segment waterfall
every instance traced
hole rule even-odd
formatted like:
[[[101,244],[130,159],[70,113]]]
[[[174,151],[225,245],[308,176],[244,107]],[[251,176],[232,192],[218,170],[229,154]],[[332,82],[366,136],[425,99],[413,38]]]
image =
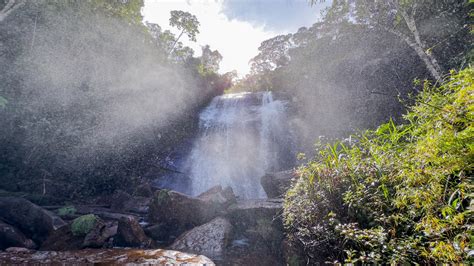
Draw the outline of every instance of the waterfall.
[[[279,170],[284,163],[282,153],[287,152],[288,145],[290,138],[286,125],[285,105],[284,101],[274,100],[271,92],[248,93],[244,92],[219,96],[213,99],[209,106],[200,113],[199,135],[193,146],[187,161],[191,183],[191,195],[197,195],[216,185],[231,186],[236,194],[243,198],[262,198],[267,197],[260,184],[260,178],[268,171]]]

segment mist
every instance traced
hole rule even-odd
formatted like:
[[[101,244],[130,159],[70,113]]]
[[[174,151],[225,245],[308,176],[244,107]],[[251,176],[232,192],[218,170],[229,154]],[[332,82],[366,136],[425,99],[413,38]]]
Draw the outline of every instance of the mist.
[[[308,1],[232,1],[184,1],[175,2],[134,0],[0,0],[0,264],[131,263],[135,264],[264,265],[377,264],[458,264],[472,261],[472,189],[473,75],[472,0]],[[259,53],[249,60],[250,73],[240,78],[237,71],[256,48]],[[229,54],[237,70],[221,74],[220,66],[228,70]],[[255,45],[273,32],[283,33]],[[328,7],[320,16],[314,12]],[[201,48],[202,53],[185,45]],[[182,6],[186,10],[170,10]]]
[[[126,156],[137,156],[140,150],[166,146],[170,143],[169,129],[171,124],[185,117],[194,115],[192,111],[208,99],[211,91],[181,65],[167,63],[165,52],[156,48],[150,38],[144,34],[145,27],[133,26],[113,17],[99,16],[79,3],[63,8],[60,13],[48,8],[47,1],[25,5],[23,11],[1,25],[2,41],[4,74],[2,78],[4,84],[15,84],[15,86],[3,86],[1,93],[6,99],[15,98],[2,110],[1,123],[11,127],[3,127],[3,143],[18,141],[18,148],[24,154],[26,167],[40,169],[48,175],[69,173],[73,175],[90,171],[110,160],[120,161]],[[17,50],[18,56],[8,62],[8,51]],[[8,114],[13,110],[17,111],[13,116]],[[21,123],[20,127],[11,123]]]

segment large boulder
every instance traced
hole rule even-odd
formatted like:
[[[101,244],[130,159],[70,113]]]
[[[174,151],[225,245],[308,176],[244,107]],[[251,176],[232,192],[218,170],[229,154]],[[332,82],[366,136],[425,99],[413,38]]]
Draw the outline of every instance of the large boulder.
[[[236,204],[231,206],[228,211],[228,218],[234,227],[235,234],[241,238],[246,240],[247,246],[244,253],[252,253],[258,251],[259,253],[268,257],[281,258],[283,255],[281,243],[284,238],[284,234],[283,225],[281,217],[282,209],[282,199],[263,199],[261,200],[248,200],[240,201]]]
[[[118,190],[112,195],[110,203],[111,205],[111,210],[117,212],[130,212],[142,214],[146,214],[148,211],[148,207],[151,201],[151,197],[136,196],[132,196],[125,192],[120,190]]]
[[[105,221],[94,215],[89,214],[77,218],[69,224],[51,233],[47,239],[43,243],[40,250],[57,251],[76,250],[84,248],[101,248],[110,246],[109,241],[117,232],[117,226],[116,222]]]
[[[66,223],[58,216],[36,205],[25,199],[12,197],[0,197],[0,218],[8,223],[16,226],[27,236],[36,241],[40,242],[46,239],[50,233],[66,225]]]
[[[157,249],[153,250],[119,249],[85,249],[83,250],[58,252],[54,251],[42,251],[32,252],[12,250],[11,252],[0,252],[0,265],[37,265],[46,263],[49,265],[90,265],[94,264],[105,265],[206,265],[210,266],[215,265],[209,258],[201,255],[197,255],[170,250]]]
[[[219,185],[213,187],[207,191],[197,196],[200,199],[215,205],[217,206],[215,207],[226,208],[232,204],[236,203],[236,197],[231,187],[227,187],[224,189]]]
[[[84,240],[84,236],[74,235],[71,229],[71,225],[67,225],[59,229],[52,232],[45,241],[41,244],[40,250],[55,251],[77,250],[82,248],[82,245]]]
[[[294,170],[289,170],[280,172],[272,173],[268,173],[264,175],[261,179],[261,184],[264,189],[266,193],[268,198],[282,198],[290,186],[293,178],[298,176],[297,175]]]
[[[82,244],[82,248],[90,247],[93,248],[100,248],[104,246],[110,238],[116,235],[118,230],[118,226],[111,223],[107,223],[99,219],[98,219],[94,226],[85,236]]]
[[[30,239],[25,236],[22,232],[15,227],[13,226],[0,221],[0,250],[2,250],[11,247],[23,247],[29,249],[34,249],[36,248],[36,244]]]
[[[170,247],[172,249],[196,253],[203,254],[210,257],[218,257],[222,256],[231,238],[232,226],[228,220],[224,218],[218,217],[203,225],[194,228],[184,233],[176,239]]]
[[[168,230],[166,238],[172,238],[177,236],[185,231],[205,223],[218,216],[221,212],[220,208],[216,208],[215,204],[199,198],[188,196],[178,192],[165,190],[161,190],[156,192],[150,204],[149,211],[149,222],[160,225]],[[162,239],[162,241],[167,241],[167,239]]]
[[[145,234],[152,239],[156,241],[154,242],[159,245],[161,244],[165,244],[168,242],[163,240],[167,239],[167,235],[168,236],[170,231],[174,229],[170,226],[167,226],[163,224],[156,224],[145,227],[144,230]]]
[[[126,247],[149,247],[151,244],[151,239],[146,236],[138,221],[132,217],[123,217],[118,221],[117,235],[115,239],[115,244],[119,246]]]
[[[256,225],[259,220],[264,220],[275,221],[279,219],[283,210],[282,199],[258,199],[256,200],[243,200],[239,201],[235,204],[229,207],[227,215],[232,222],[232,223],[240,227],[248,227]]]

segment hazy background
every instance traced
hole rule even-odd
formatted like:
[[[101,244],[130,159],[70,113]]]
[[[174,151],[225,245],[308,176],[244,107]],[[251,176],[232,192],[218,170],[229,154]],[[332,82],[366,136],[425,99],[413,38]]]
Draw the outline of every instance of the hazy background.
[[[51,179],[86,178],[82,182],[100,182],[105,185],[114,178],[126,176],[129,168],[138,167],[152,156],[152,151],[160,151],[194,127],[192,117],[196,115],[196,109],[210,98],[212,91],[199,78],[194,70],[183,65],[167,62],[167,52],[156,48],[143,26],[134,26],[121,19],[99,14],[82,2],[58,3],[51,1],[29,2],[0,25],[1,55],[0,67],[2,71],[0,95],[10,102],[0,111],[2,154],[2,177],[9,181],[3,185],[15,189],[13,183],[22,184],[16,179],[26,179],[29,175],[37,179]],[[177,121],[191,119],[188,123],[176,126]],[[96,190],[105,189],[98,186]]]
[[[143,11],[145,21],[157,23],[165,29],[177,32],[168,25],[168,15],[171,10],[184,10],[196,15],[201,24],[200,33],[197,37],[197,42],[193,43],[185,40],[184,43],[192,47],[199,53],[199,46],[209,44],[220,52],[224,56],[221,65],[221,73],[236,69],[241,76],[250,73],[249,60],[258,54],[257,49],[261,42],[279,34],[285,34],[297,31],[299,27],[310,26],[321,18],[321,11],[332,4],[329,0],[324,3],[311,7],[307,0],[196,0],[180,1],[158,0],[145,0]]]

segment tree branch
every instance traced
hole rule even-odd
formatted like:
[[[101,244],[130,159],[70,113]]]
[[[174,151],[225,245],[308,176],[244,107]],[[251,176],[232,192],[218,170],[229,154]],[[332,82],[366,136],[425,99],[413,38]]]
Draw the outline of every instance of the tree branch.
[[[10,14],[23,5],[24,5],[24,1],[22,0],[17,1],[15,0],[9,0],[2,10],[0,12],[0,22],[1,22],[7,18]]]
[[[173,45],[170,50],[168,56],[171,56],[172,52],[174,51],[175,47],[179,40],[181,38],[185,31],[184,27],[183,29],[178,37],[173,44]]]

